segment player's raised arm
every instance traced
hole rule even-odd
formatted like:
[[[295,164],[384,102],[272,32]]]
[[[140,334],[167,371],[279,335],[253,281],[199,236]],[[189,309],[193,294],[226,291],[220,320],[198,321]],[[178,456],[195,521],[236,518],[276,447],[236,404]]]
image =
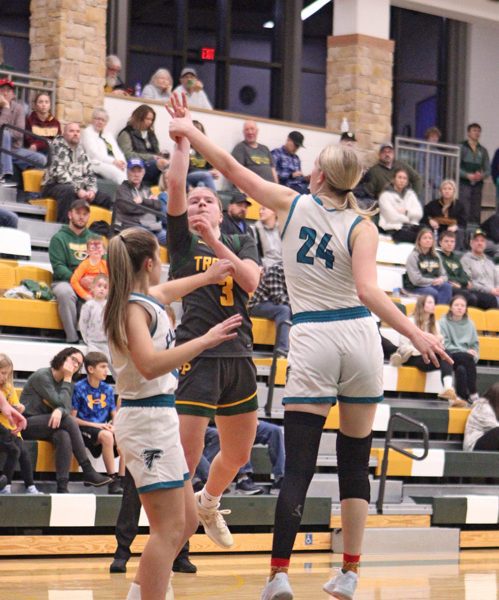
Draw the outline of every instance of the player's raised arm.
[[[186,180],[189,164],[189,159],[190,143],[186,137],[181,137],[175,144],[172,155],[168,176],[168,195],[167,214],[173,216],[178,216],[186,212],[187,208],[186,191]]]

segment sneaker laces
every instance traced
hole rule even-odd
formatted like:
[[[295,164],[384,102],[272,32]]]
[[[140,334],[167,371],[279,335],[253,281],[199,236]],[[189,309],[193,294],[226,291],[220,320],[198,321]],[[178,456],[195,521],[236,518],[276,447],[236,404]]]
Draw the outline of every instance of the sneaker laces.
[[[223,530],[228,529],[224,516],[231,514],[231,509],[225,509],[219,510],[215,508],[211,510],[209,508],[207,514],[203,515],[203,516],[207,522],[208,527],[209,526],[214,523],[218,530]]]

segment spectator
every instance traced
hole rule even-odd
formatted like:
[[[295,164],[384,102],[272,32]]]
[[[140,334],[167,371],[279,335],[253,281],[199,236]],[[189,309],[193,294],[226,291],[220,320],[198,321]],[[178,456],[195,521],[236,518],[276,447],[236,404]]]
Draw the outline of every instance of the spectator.
[[[464,269],[471,280],[471,288],[473,291],[482,292],[482,303],[485,303],[486,299],[485,292],[489,297],[489,305],[485,308],[495,308],[499,307],[499,271],[491,260],[485,254],[486,240],[486,236],[483,230],[479,228],[475,230],[470,241],[470,245],[471,251],[467,252],[462,258],[462,264]]]
[[[272,155],[267,146],[257,143],[258,133],[258,127],[255,121],[248,120],[243,124],[243,132],[244,140],[236,145],[232,152],[233,157],[241,164],[249,169],[267,181],[278,182],[277,174],[273,162]]]
[[[365,187],[368,194],[377,199],[388,184],[392,182],[396,170],[402,168],[406,170],[409,176],[409,182],[411,187],[418,196],[421,192],[422,186],[421,178],[419,174],[407,164],[400,161],[395,160],[394,147],[391,142],[385,142],[380,146],[378,163],[368,170],[366,176]]]
[[[297,154],[298,149],[303,147],[304,137],[299,131],[291,131],[288,136],[285,144],[279,148],[272,150],[272,156],[278,178],[278,182],[297,191],[300,194],[308,193],[308,182],[311,176],[304,176],[302,170],[300,157]]]
[[[380,213],[379,226],[383,231],[391,236],[394,241],[414,243],[416,239],[419,228],[419,224],[423,214],[423,209],[416,195],[409,185],[409,176],[408,171],[404,168],[397,168],[394,173],[393,181],[384,190],[379,197],[379,203]]]
[[[30,132],[39,136],[46,138],[47,143],[32,137],[27,133],[25,137],[25,145],[29,150],[46,154],[48,153],[48,143],[53,141],[55,137],[61,134],[61,127],[59,122],[51,113],[51,101],[48,92],[38,92],[35,97],[33,103],[34,109],[26,119],[25,129]]]
[[[53,274],[52,289],[57,300],[58,312],[66,334],[66,341],[71,344],[78,342],[77,323],[77,306],[78,298],[71,285],[70,280],[74,271],[87,256],[87,242],[93,234],[87,228],[90,212],[90,207],[84,199],[78,199],[73,202],[68,213],[69,224],[64,226],[51,238],[49,246],[49,256]],[[93,278],[89,277],[79,281],[85,289],[90,290]]]
[[[404,275],[405,287],[412,292],[419,295],[431,295],[437,304],[448,304],[452,296],[452,288],[448,281],[448,277],[441,261],[435,249],[435,242],[433,234],[431,230],[427,228],[422,228],[418,234],[415,243],[415,247],[407,259],[406,270],[406,275]]]
[[[4,150],[15,151],[16,155],[12,156],[3,151],[0,157],[0,181],[12,182],[14,171],[14,165],[22,171],[28,168],[38,167],[43,168],[46,163],[46,157],[41,153],[23,147],[24,140],[22,131],[17,131],[6,128],[3,133],[2,146]],[[10,125],[18,128],[24,131],[25,123],[25,113],[23,105],[15,99],[14,83],[7,79],[0,79],[0,125]]]
[[[468,316],[466,299],[462,296],[457,295],[451,300],[448,313],[439,320],[440,329],[443,336],[445,349],[454,362],[453,366],[456,383],[456,391],[459,398],[472,402],[478,399],[476,382],[477,376],[476,364],[479,359],[479,349],[477,332],[475,326]]]
[[[342,144],[346,146],[354,147],[355,148],[357,144],[357,142],[356,137],[354,133],[349,131],[348,131],[341,133],[340,140],[340,144]]]
[[[159,100],[164,102],[168,101],[172,93],[173,81],[171,74],[167,69],[159,68],[152,76],[149,83],[143,88],[142,97],[148,99]]]
[[[428,372],[438,370],[432,362],[426,363],[419,352],[408,338],[401,336],[399,346],[397,350],[390,358],[390,365],[397,367],[403,365],[416,367],[419,371]],[[442,339],[438,325],[435,320],[435,301],[431,295],[424,295],[418,297],[412,319],[416,326],[421,330],[434,335]],[[449,401],[449,405],[453,407],[463,407],[467,406],[466,402],[457,398],[456,393],[452,385],[452,366],[445,361],[440,361],[440,367],[443,389],[438,395],[438,397]]]
[[[92,113],[92,121],[84,130],[81,136],[82,145],[89,160],[93,171],[98,176],[110,180],[119,185],[126,179],[126,159],[113,134],[106,129],[109,118],[108,112],[102,108],[95,108]]]
[[[282,262],[278,262],[264,270],[261,280],[248,305],[250,316],[262,317],[273,320],[275,324],[277,335],[275,344],[277,353],[282,356],[287,356],[289,348],[289,338],[290,324],[286,322],[291,321],[291,310],[289,298],[287,291],[283,266]]]
[[[17,228],[18,224],[18,218],[17,214],[4,208],[0,207],[0,227]]]
[[[248,208],[252,204],[247,199],[245,195],[236,191],[232,196],[226,211],[223,215],[223,220],[220,228],[222,233],[227,235],[238,234],[248,234],[254,238],[255,235],[252,229],[246,221],[246,217]]]
[[[424,208],[424,216],[422,222],[432,228],[437,239],[447,230],[455,233],[458,248],[463,248],[464,240],[464,235],[467,223],[466,218],[466,210],[464,206],[457,198],[457,188],[454,180],[444,180],[440,186],[440,198],[430,201]]]
[[[277,262],[282,262],[282,249],[281,238],[278,226],[276,213],[272,210],[264,206],[260,206],[259,213],[259,220],[255,223],[255,227],[257,246],[261,262],[265,268],[269,267]]]
[[[196,70],[192,67],[186,67],[182,69],[180,76],[180,84],[175,88],[174,93],[181,97],[182,92],[186,94],[188,106],[191,108],[198,109],[198,108],[211,110],[213,108],[203,88],[204,88],[202,81],[198,77]]]
[[[89,300],[93,297],[91,291],[85,288],[81,285],[81,280],[90,277],[92,280],[92,285],[96,276],[102,274],[108,276],[108,272],[107,261],[103,258],[106,252],[102,238],[96,236],[90,238],[87,242],[87,258],[81,261],[74,271],[71,277],[70,282],[73,289],[82,300]]]
[[[481,126],[477,123],[470,123],[467,128],[467,139],[461,143],[460,182],[459,196],[467,211],[467,221],[478,225],[481,221],[481,206],[483,186],[484,179],[490,175],[490,162],[488,152],[479,142],[481,131]]]
[[[168,168],[169,163],[167,159],[167,154],[160,152],[158,140],[154,132],[153,126],[156,118],[156,114],[152,108],[143,104],[136,108],[133,112],[126,126],[118,135],[118,142],[127,160],[134,158],[140,158],[144,163],[146,171],[145,177],[146,181],[152,185],[156,183],[161,172]]]
[[[219,174],[206,160],[203,156],[194,149],[191,148],[189,159],[189,170],[187,176],[187,183],[188,187],[198,187],[196,186],[206,187],[212,190],[216,193],[215,179],[219,178]],[[205,135],[205,129],[201,122],[193,119],[193,124]]]
[[[481,228],[485,233],[487,237],[486,244],[486,248],[485,252],[493,257],[495,263],[499,264],[499,213],[495,213],[482,223]]]
[[[444,167],[444,156],[430,152],[430,147],[422,144],[424,151],[419,153],[417,170],[419,174],[428,174],[428,185],[431,190],[431,196],[432,200],[436,197],[440,188],[443,179]],[[424,140],[430,144],[438,144],[442,136],[441,130],[433,125],[425,131]]]
[[[472,408],[467,420],[464,434],[463,447],[464,451],[499,451],[499,382],[496,382],[479,398],[473,403]]]
[[[83,340],[87,347],[88,352],[98,352],[103,354],[108,357],[108,365],[114,377],[112,366],[109,360],[110,354],[107,339],[104,328],[103,319],[104,311],[106,304],[109,287],[108,277],[103,274],[94,276],[91,286],[91,299],[87,300],[82,307],[79,321],[79,325]]]
[[[122,67],[121,61],[117,55],[108,55],[106,58],[106,63],[105,84],[104,91],[107,93],[112,93],[116,95],[128,95],[125,83],[120,78]]]
[[[472,284],[470,278],[464,269],[460,258],[454,251],[456,243],[456,237],[454,232],[446,230],[442,235],[440,239],[441,250],[440,255],[442,262],[447,273],[449,282],[452,287],[452,291],[453,295],[459,294],[465,297],[469,306],[473,306],[484,309],[495,307],[495,297],[488,293],[472,289]]]
[[[159,217],[159,213],[164,214],[161,201],[151,194],[150,189],[143,182],[146,170],[144,163],[140,158],[133,158],[128,161],[127,168],[127,180],[122,183],[116,191],[114,224],[118,230],[139,226],[152,232],[157,237],[159,244],[166,245],[166,231]],[[142,209],[141,206],[157,211],[158,216]]]
[[[26,405],[25,415],[27,419],[27,426],[23,434],[24,439],[49,441],[54,443],[57,487],[57,493],[68,493],[69,470],[73,453],[82,469],[85,483],[98,487],[110,483],[112,479],[96,472],[88,459],[81,434],[75,419],[70,415],[74,376],[78,373],[83,362],[83,355],[77,348],[67,347],[54,356],[48,368],[40,368],[28,378],[21,395],[21,402]]]
[[[84,358],[84,363],[87,376],[76,383],[73,390],[71,415],[77,422],[85,445],[89,450],[93,457],[97,458],[102,455],[107,474],[111,481],[108,487],[108,494],[122,494],[123,490],[119,477],[124,475],[124,464],[120,459],[120,474],[116,473],[115,464],[115,457],[118,453],[115,440],[113,422],[116,415],[116,405],[113,387],[105,382],[108,372],[108,358],[105,354],[98,352],[89,352]]]
[[[65,125],[62,136],[56,137],[52,145],[53,156],[50,164],[44,175],[42,193],[43,197],[53,197],[57,203],[57,222],[67,223],[69,208],[76,199],[81,199],[88,203],[111,209],[111,199],[109,195],[97,189],[96,177],[91,167],[89,160],[80,143],[80,124],[72,122]]]
[[[494,183],[496,187],[496,208],[499,212],[499,147],[495,152],[492,163],[491,168],[491,175]]]

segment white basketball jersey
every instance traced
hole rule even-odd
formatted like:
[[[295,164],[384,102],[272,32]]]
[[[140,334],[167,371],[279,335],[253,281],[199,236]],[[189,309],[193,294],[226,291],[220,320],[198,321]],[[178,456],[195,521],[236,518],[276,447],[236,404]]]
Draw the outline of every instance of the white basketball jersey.
[[[363,219],[351,209],[344,210],[326,209],[320,199],[311,195],[301,195],[294,200],[281,234],[283,259],[287,285],[293,314],[304,312],[330,310],[352,307],[361,305],[353,279],[350,242],[350,237],[355,225]]]
[[[171,372],[150,380],[143,377],[137,369],[128,352],[124,353],[119,352],[111,345],[110,349],[117,382],[116,387],[117,392],[121,398],[129,400],[146,398],[159,395],[173,394],[177,386],[177,377]],[[151,316],[151,338],[155,350],[160,351],[173,346],[175,339],[175,333],[169,318],[163,307],[155,298],[132,292],[129,301],[139,303]]]

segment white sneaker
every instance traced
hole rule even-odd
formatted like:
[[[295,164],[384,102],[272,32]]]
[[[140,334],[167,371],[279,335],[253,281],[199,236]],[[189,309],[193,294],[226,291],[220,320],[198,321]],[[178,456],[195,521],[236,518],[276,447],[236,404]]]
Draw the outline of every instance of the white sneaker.
[[[281,572],[276,574],[270,582],[268,578],[261,595],[261,600],[293,600],[294,597],[292,589],[289,583],[288,576],[286,573]]]
[[[198,515],[200,522],[203,526],[206,534],[214,543],[223,548],[228,548],[232,547],[234,543],[232,535],[222,515],[227,515],[231,513],[231,510],[218,510],[218,507],[212,508],[206,508],[202,506],[200,498],[202,491],[195,493]]]
[[[5,495],[11,494],[11,484],[7,484],[0,490],[0,494]]]
[[[352,600],[357,586],[358,579],[358,575],[352,571],[348,571],[345,573],[340,569],[338,571],[336,576],[331,579],[323,586],[323,590],[335,598],[342,600]]]
[[[26,488],[26,494],[35,495],[43,495],[43,492],[39,491],[36,487],[35,485],[31,485]]]

